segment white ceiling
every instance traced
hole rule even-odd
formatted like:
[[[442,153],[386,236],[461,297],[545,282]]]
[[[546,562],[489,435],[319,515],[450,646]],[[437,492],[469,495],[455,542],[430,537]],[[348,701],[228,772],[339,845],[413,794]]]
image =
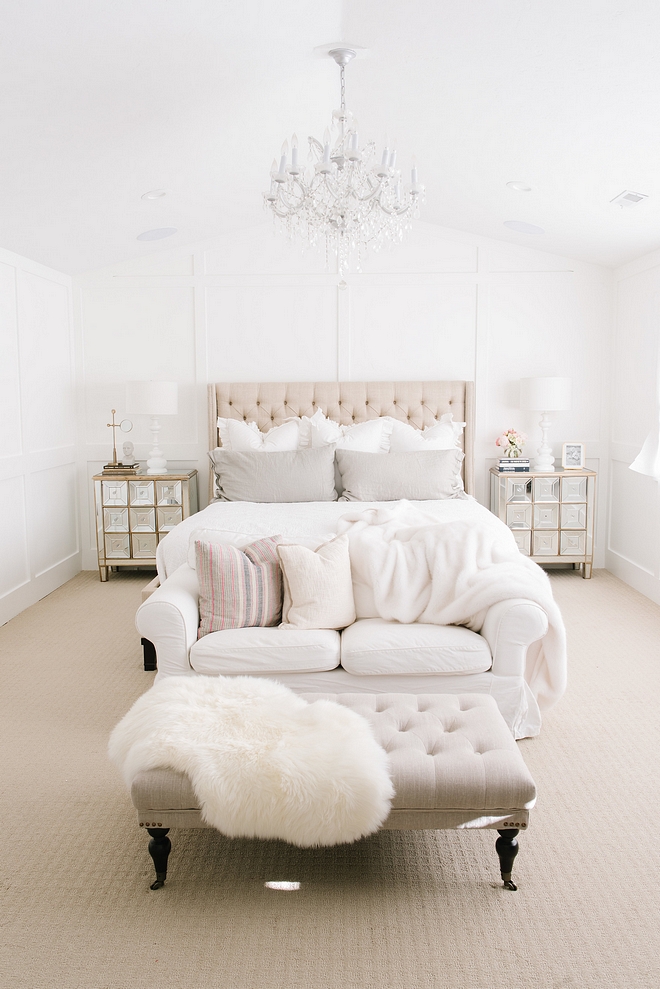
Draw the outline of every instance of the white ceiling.
[[[133,0],[93,3],[88,0],[26,0],[4,6],[0,46],[0,246],[66,272],[79,272],[207,238],[264,221],[261,199],[271,161],[287,134],[321,136],[338,99],[338,71],[332,60],[315,57],[313,47],[343,39],[368,48],[370,54],[347,68],[347,103],[360,120],[361,138],[397,135],[400,165],[414,152],[427,196],[422,218],[436,224],[608,265],[617,265],[660,247],[660,4],[655,0],[425,0]],[[624,189],[648,194],[649,199],[627,212],[609,202]],[[177,235],[156,243],[137,242],[136,236],[149,228],[178,227]],[[517,234],[502,226],[505,220],[521,220],[545,228],[543,235]],[[509,180],[525,180],[534,191],[517,194],[506,187]],[[158,187],[168,191],[163,199],[146,203],[140,195]]]

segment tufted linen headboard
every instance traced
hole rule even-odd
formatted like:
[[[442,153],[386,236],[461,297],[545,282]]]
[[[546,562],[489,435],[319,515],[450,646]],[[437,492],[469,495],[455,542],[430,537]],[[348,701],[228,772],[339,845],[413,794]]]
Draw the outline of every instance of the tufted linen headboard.
[[[259,383],[225,382],[209,384],[209,441],[211,450],[220,445],[217,423],[217,416],[255,422],[263,432],[291,417],[312,416],[319,408],[328,417],[342,424],[348,425],[388,415],[421,429],[434,424],[439,417],[448,412],[453,413],[454,421],[466,422],[463,440],[465,459],[463,463],[463,479],[466,492],[473,495],[474,483],[473,429],[474,425],[474,382],[460,381],[366,382]]]

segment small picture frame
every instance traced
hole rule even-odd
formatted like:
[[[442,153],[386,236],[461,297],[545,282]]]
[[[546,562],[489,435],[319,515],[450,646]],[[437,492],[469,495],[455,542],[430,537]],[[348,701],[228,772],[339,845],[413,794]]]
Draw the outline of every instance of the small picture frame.
[[[585,465],[585,444],[577,442],[565,442],[562,447],[562,466],[564,470],[579,469],[583,469]]]

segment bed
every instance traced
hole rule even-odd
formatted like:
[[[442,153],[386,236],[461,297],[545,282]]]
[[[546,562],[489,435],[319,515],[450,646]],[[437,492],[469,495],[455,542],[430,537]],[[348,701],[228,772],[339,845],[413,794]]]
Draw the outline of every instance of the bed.
[[[389,419],[427,432],[449,415],[465,426],[457,441],[464,455],[460,464],[460,491],[445,498],[294,502],[217,501],[217,473],[210,471],[209,507],[181,523],[159,544],[157,560],[161,585],[142,605],[135,620],[140,634],[155,645],[159,678],[174,675],[246,675],[272,677],[300,692],[441,693],[487,693],[493,696],[515,737],[535,736],[541,728],[541,709],[550,706],[564,691],[566,658],[563,627],[544,572],[518,553],[508,528],[474,500],[474,395],[471,381],[426,382],[216,383],[209,386],[209,448],[222,451],[219,423],[254,423],[262,434],[295,418],[326,417],[346,428]],[[223,629],[198,639],[200,587],[192,548],[201,541],[238,546],[277,534],[286,542],[313,548],[345,531],[350,544],[357,619],[343,629],[271,627]],[[442,559],[447,574],[454,565],[456,586],[464,584],[462,595],[432,594],[422,616],[409,621],[408,600],[409,574],[399,574],[374,603],[373,587],[367,595],[356,576],[362,559],[370,553],[389,554],[404,530],[406,540],[425,539],[431,576],[435,559]],[[485,551],[498,572],[482,565]]]

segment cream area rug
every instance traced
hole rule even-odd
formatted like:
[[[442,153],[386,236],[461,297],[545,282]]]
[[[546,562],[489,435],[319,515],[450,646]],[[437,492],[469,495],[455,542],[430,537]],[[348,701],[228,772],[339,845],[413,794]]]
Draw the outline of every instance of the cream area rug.
[[[501,889],[493,832],[379,832],[352,844],[306,850],[274,840],[228,839],[212,829],[176,832],[165,888],[151,893],[153,865],[122,780],[107,758],[107,739],[113,727],[154,680],[144,670],[133,620],[148,573],[114,574],[102,585],[94,572],[83,573],[0,629],[0,800],[2,827],[0,859],[0,988],[5,989],[418,989],[655,989],[660,982],[660,935],[658,927],[660,784],[660,608],[602,570],[589,581],[572,572],[554,573],[550,579],[568,631],[568,689],[545,718],[540,736],[519,743],[540,793],[515,863],[517,894]]]
[[[301,847],[328,846],[354,841],[376,831],[389,814],[394,793],[385,750],[375,741],[369,722],[358,713],[327,699],[308,702],[276,681],[249,677],[171,677],[158,683],[138,699],[110,735],[109,757],[120,768],[128,789],[139,771],[168,767],[187,774],[200,803],[202,818],[228,837],[278,838]]]

